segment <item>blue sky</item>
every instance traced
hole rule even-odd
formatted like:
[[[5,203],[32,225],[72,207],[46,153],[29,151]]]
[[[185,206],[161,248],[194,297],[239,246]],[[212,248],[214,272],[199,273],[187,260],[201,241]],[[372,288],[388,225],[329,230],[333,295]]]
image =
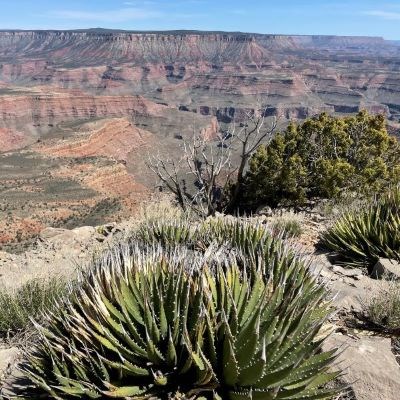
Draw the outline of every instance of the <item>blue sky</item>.
[[[133,0],[129,1],[119,0],[58,0],[0,0],[0,29],[67,29],[99,27],[134,30],[158,30],[183,29],[216,30],[292,34],[325,34],[382,36],[388,39],[400,39],[400,0],[377,1],[365,0],[280,0],[166,0]]]

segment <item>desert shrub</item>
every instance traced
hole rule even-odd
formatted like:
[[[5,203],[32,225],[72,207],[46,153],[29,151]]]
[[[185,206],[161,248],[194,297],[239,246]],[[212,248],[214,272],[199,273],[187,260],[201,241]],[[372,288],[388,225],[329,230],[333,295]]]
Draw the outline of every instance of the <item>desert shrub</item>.
[[[52,279],[45,281],[36,279],[29,281],[17,289],[10,289],[4,287],[0,289],[0,334],[9,337],[27,330],[31,325],[31,319],[35,319],[40,320],[42,313],[46,311],[51,310],[54,305],[54,301],[67,292],[66,284],[58,279]]]
[[[352,210],[343,214],[332,227],[322,234],[321,239],[321,245],[332,251],[339,257],[341,261],[349,265],[361,266],[368,267],[371,273],[371,269],[380,257],[392,259],[400,261],[400,187],[396,187],[380,197],[372,201],[370,205],[365,207],[364,209]]]
[[[388,135],[385,118],[381,115],[370,115],[365,111],[351,117],[332,117],[324,113],[299,124],[291,123],[284,132],[276,134],[269,144],[260,146],[250,160],[241,202],[243,208],[254,209],[261,204],[267,204],[274,207],[280,204],[302,204],[313,198],[334,198],[349,190],[359,193],[367,193],[381,191],[390,184],[400,182],[400,146],[396,138]]]
[[[313,210],[315,212],[322,216],[324,219],[332,221],[336,219],[344,213],[351,210],[355,210],[367,207],[370,203],[371,199],[366,196],[360,196],[353,192],[343,192],[339,198],[326,199],[322,201],[317,202]]]
[[[400,328],[400,283],[396,281],[389,281],[385,283],[371,299],[367,301],[365,308],[365,315],[368,319],[371,322],[382,330],[399,332]]]
[[[327,370],[335,358],[335,351],[321,352],[324,336],[320,330],[329,310],[324,287],[318,284],[307,268],[307,264],[279,241],[275,242],[261,225],[250,229],[249,224],[215,221],[209,227],[199,227],[198,239],[207,238],[212,244],[211,248],[204,247],[205,241],[187,247],[179,238],[176,246],[164,242],[156,243],[151,235],[151,244],[145,243],[143,236],[111,249],[91,270],[83,285],[64,306],[52,312],[38,329],[42,337],[37,346],[26,354],[27,361],[21,368],[36,388],[30,397],[46,394],[52,398],[97,398],[184,399],[331,399],[337,391],[324,388],[325,384],[335,379],[339,374]],[[208,236],[212,230],[228,234],[221,245]]]
[[[284,217],[278,217],[272,224],[272,228],[276,233],[281,235],[285,238],[295,238],[300,237],[303,231],[301,223],[298,219],[294,218]]]
[[[141,222],[155,222],[160,220],[169,221],[176,221],[182,219],[190,220],[193,216],[190,210],[186,211],[183,211],[170,196],[163,195],[159,196],[155,195],[151,200],[142,203],[139,210],[138,214],[135,219]]]

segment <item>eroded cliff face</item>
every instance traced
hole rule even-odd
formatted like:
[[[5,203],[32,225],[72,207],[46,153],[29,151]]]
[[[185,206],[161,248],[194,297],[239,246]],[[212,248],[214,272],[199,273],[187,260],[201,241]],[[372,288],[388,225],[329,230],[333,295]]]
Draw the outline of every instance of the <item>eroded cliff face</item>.
[[[50,131],[59,124],[101,118],[108,118],[125,116],[130,117],[139,116],[151,118],[158,118],[168,111],[168,106],[156,104],[139,96],[95,96],[84,94],[80,92],[70,92],[46,93],[42,91],[33,91],[22,94],[17,92],[11,95],[0,96],[0,108],[1,112],[0,127],[3,127],[3,136],[14,127],[14,131],[24,132],[25,144],[29,143],[30,139],[39,138],[42,132]],[[20,132],[15,139],[21,138]]]
[[[399,130],[400,110],[400,44],[378,38],[319,36],[295,36],[208,32],[118,32],[99,30],[83,31],[0,31],[0,222],[0,244],[32,237],[42,228],[49,225],[73,227],[123,218],[131,214],[148,195],[155,181],[145,164],[148,154],[176,158],[182,155],[182,139],[187,139],[195,132],[200,132],[211,139],[222,125],[244,119],[249,111],[262,109],[268,118],[278,116],[283,124],[292,119],[303,119],[323,111],[341,114],[354,113],[362,109],[386,114],[394,131]]]
[[[269,113],[281,114],[285,118],[304,118],[324,110],[341,113],[352,113],[364,108],[384,112],[395,120],[400,118],[400,46],[380,38],[356,37],[262,35],[252,34],[182,32],[152,33],[115,32],[90,30],[86,31],[70,31],[0,32],[0,85],[0,94],[12,86],[35,87],[61,88],[65,90],[81,90],[92,95],[141,95],[157,103],[163,103],[179,109],[204,114],[206,109],[221,122],[229,122],[234,115],[243,115],[247,109],[261,105],[268,106]]]
[[[98,65],[101,58],[103,62],[114,61],[120,62],[127,61],[139,64],[150,63],[200,62],[260,62],[268,58],[270,51],[324,50],[341,50],[350,51],[354,53],[361,52],[381,53],[395,50],[390,42],[386,42],[381,38],[357,37],[268,35],[237,33],[177,32],[136,33],[88,30],[90,31],[6,31],[0,32],[0,57],[7,60],[14,56],[26,58],[45,58],[51,53],[53,62],[64,64],[67,59],[74,65]]]

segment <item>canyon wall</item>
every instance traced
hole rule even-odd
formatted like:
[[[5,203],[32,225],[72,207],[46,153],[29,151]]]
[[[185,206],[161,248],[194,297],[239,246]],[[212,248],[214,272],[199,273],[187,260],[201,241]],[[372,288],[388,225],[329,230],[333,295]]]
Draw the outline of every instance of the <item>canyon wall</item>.
[[[0,31],[0,246],[32,239],[45,225],[71,227],[123,219],[132,215],[148,196],[156,181],[145,164],[149,155],[179,159],[182,155],[182,142],[198,132],[211,139],[220,128],[235,121],[240,123],[252,110],[263,111],[267,117],[278,117],[282,126],[290,120],[307,118],[323,111],[340,115],[349,115],[364,109],[387,115],[392,133],[400,132],[400,44],[379,38],[359,37],[266,35],[241,33],[180,31],[168,32],[130,32],[95,29],[83,31]]]
[[[0,94],[9,94],[11,88],[41,88],[50,92],[56,89],[79,90],[91,95],[141,95],[154,102],[196,113],[210,114],[218,118],[220,122],[229,122],[235,114],[239,116],[261,104],[271,114],[278,114],[287,119],[307,117],[321,111],[341,113],[353,113],[365,108],[375,112],[383,112],[394,121],[399,121],[400,114],[400,46],[395,42],[373,37],[295,36],[213,32],[153,32],[149,33],[90,30],[86,31],[0,31]]]
[[[377,37],[303,36],[269,35],[238,33],[186,32],[164,32],[145,33],[102,31],[91,30],[87,31],[6,31],[0,32],[0,59],[7,60],[14,56],[25,58],[45,58],[51,53],[53,63],[64,63],[68,60],[74,65],[96,65],[112,61],[116,62],[155,63],[196,62],[260,62],[265,60],[271,51],[324,50],[341,50],[357,52],[368,52],[378,54],[397,51],[391,43]]]

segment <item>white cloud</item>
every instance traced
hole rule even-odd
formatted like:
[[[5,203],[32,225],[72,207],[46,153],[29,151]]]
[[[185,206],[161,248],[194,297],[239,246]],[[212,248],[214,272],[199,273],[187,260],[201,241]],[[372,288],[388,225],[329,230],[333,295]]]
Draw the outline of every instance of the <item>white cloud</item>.
[[[242,15],[242,16],[247,14],[247,11],[242,9],[234,9],[229,11],[231,12],[229,13],[237,15]]]
[[[133,6],[137,7],[142,6],[154,5],[158,3],[156,1],[146,0],[144,1],[125,1],[123,4],[127,6]]]
[[[92,11],[66,10],[50,11],[49,16],[66,20],[94,21],[112,23],[124,22],[134,20],[144,19],[161,17],[162,13],[155,11],[142,8],[135,8],[129,7],[120,9],[105,11]]]
[[[388,20],[400,20],[400,12],[396,12],[379,10],[374,10],[370,11],[366,11],[362,14],[372,16]]]

